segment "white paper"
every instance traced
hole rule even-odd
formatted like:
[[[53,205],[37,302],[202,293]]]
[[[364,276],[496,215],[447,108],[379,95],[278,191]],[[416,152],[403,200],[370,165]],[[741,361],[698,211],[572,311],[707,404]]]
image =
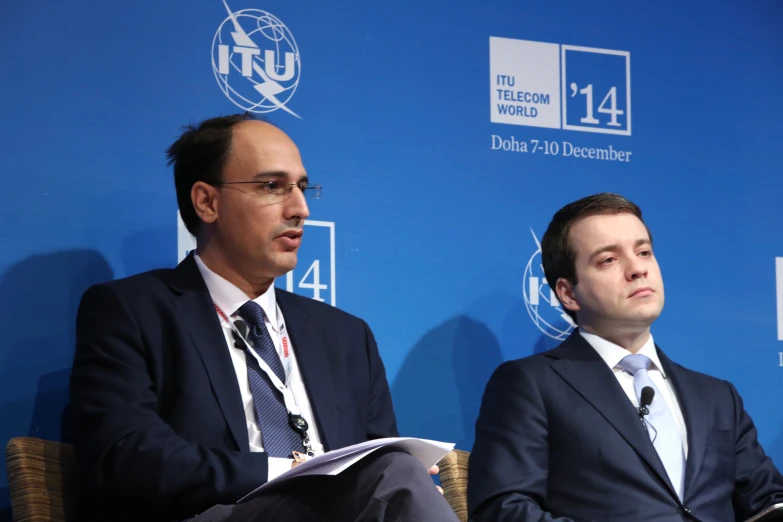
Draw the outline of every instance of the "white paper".
[[[270,484],[276,484],[294,477],[309,475],[337,475],[376,450],[386,447],[392,447],[408,453],[421,463],[426,470],[432,467],[454,448],[455,444],[422,439],[403,437],[395,437],[372,440],[347,447],[331,451],[319,456],[312,458],[259,487],[241,499],[239,503],[247,501]]]

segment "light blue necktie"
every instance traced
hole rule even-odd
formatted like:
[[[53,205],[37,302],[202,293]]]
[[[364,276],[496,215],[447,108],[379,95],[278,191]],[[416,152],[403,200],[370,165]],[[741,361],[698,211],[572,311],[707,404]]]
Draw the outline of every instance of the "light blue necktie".
[[[642,388],[649,386],[655,391],[652,402],[649,408],[649,414],[645,417],[648,434],[680,499],[683,498],[685,460],[682,439],[672,414],[661,392],[649,377],[648,370],[651,364],[651,359],[642,354],[633,354],[625,357],[620,363],[621,368],[634,377],[634,387],[637,398],[641,397]]]

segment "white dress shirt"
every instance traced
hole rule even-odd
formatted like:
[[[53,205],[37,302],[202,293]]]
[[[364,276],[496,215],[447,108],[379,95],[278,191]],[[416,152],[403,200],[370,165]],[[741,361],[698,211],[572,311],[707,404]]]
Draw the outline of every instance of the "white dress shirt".
[[[680,434],[686,459],[688,454],[687,431],[683,415],[671,383],[667,378],[657,353],[651,334],[647,341],[637,353],[647,356],[652,362],[648,375],[660,392],[671,412]],[[622,369],[619,364],[622,359],[632,353],[622,347],[593,334],[587,333],[580,329],[579,333],[596,351],[613,372],[619,383],[634,406],[639,408],[639,401],[636,395],[633,376]]]
[[[248,351],[242,348],[235,347],[231,326],[224,321],[216,311],[222,326],[227,346],[236,374],[246,419],[250,452],[264,452],[261,430],[258,425],[254,403],[248,380],[246,359]],[[208,268],[198,255],[193,255],[213,301],[223,312],[233,320],[242,321],[237,314],[238,309],[249,300],[246,294],[237,287]],[[286,384],[292,393],[299,412],[309,425],[308,433],[314,454],[319,455],[323,453],[323,448],[314,419],[312,409],[295,356],[296,351],[289,336],[288,338],[290,369]],[[274,283],[266,292],[252,301],[261,306],[265,314],[265,324],[279,356],[283,359],[283,349],[281,339],[281,333],[286,331],[284,317],[278,313]],[[268,481],[291,469],[292,459],[269,457]],[[254,351],[250,351],[257,360],[263,360]]]

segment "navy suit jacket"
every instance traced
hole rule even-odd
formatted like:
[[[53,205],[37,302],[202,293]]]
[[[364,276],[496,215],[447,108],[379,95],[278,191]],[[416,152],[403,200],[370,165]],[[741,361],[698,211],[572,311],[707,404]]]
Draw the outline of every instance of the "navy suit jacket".
[[[267,480],[268,462],[266,453],[250,452],[244,411],[235,371],[213,303],[192,255],[174,269],[156,270],[90,288],[84,293],[77,316],[77,345],[70,386],[74,445],[87,487],[87,518],[93,520],[183,520],[216,504],[232,504]],[[398,435],[388,384],[373,335],[364,321],[323,303],[276,289],[278,304],[283,312],[325,450],[331,450],[375,438]]]
[[[660,360],[677,396],[686,423],[689,449],[685,473],[684,499],[681,503],[635,409],[605,361],[576,331],[566,341],[551,351],[502,364],[494,373],[487,386],[476,428],[476,438],[469,462],[468,501],[473,522],[594,521],[669,521],[696,520],[711,522],[742,520],[774,503],[783,501],[783,478],[758,443],[756,430],[732,384],[685,368],[670,361],[657,347]]]

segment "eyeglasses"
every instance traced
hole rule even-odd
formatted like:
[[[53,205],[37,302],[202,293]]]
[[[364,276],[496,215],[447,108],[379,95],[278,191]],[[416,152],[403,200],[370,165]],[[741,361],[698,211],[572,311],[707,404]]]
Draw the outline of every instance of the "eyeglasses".
[[[322,188],[319,184],[310,186],[307,181],[302,181],[295,183],[290,183],[272,180],[264,180],[262,181],[244,181],[224,182],[216,184],[213,186],[242,185],[250,185],[254,186],[252,192],[244,191],[250,195],[262,198],[270,204],[275,204],[280,203],[288,199],[292,194],[294,187],[298,188],[308,200],[315,199],[320,199]]]

